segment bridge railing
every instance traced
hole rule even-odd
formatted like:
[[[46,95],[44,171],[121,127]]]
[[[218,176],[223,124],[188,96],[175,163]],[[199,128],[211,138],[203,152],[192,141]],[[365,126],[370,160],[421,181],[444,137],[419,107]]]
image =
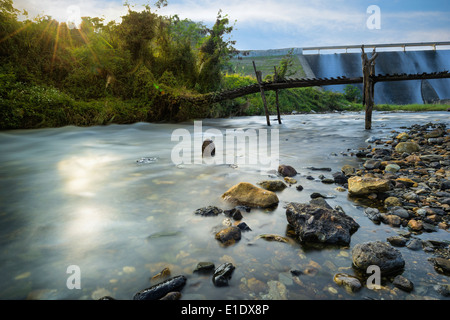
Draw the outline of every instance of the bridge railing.
[[[402,48],[405,52],[407,47],[429,47],[435,50],[440,46],[450,46],[450,41],[441,41],[439,42],[427,42],[405,43],[378,44],[372,44],[364,45],[365,48]],[[361,49],[361,45],[339,45],[335,46],[327,46],[305,47],[303,48],[303,52],[308,51],[316,51],[320,54],[320,50],[344,50],[347,52],[348,49]]]

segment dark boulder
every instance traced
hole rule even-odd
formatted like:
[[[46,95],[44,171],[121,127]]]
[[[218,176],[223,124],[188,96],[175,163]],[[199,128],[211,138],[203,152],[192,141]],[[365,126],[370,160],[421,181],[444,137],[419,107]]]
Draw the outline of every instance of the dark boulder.
[[[353,266],[365,272],[369,266],[375,265],[379,267],[382,275],[395,273],[403,269],[405,265],[405,262],[400,252],[388,243],[379,241],[372,242],[360,243],[355,245],[352,251],[352,256]]]
[[[329,244],[348,245],[352,234],[360,227],[352,218],[348,216],[342,211],[312,204],[289,203],[286,208],[286,215],[288,223],[294,228],[297,235],[302,242],[316,242]]]
[[[138,292],[134,295],[133,300],[157,300],[162,298],[170,292],[178,292],[183,288],[186,283],[186,276],[181,275],[168,279],[165,281],[150,287],[142,290]]]
[[[228,286],[230,280],[235,267],[232,263],[225,263],[216,268],[215,272],[214,270],[214,274],[212,280],[215,286],[219,287]]]
[[[291,166],[287,165],[279,165],[278,169],[278,173],[283,176],[286,177],[292,177],[296,175],[297,175],[297,171]]]

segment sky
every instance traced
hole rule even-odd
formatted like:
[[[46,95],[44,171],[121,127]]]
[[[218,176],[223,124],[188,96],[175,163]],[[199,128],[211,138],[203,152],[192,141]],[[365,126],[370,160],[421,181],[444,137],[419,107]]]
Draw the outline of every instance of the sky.
[[[344,45],[446,41],[450,41],[450,0],[444,0],[316,0],[168,0],[168,6],[158,9],[154,6],[156,0],[128,0],[128,4],[133,4],[136,11],[142,10],[144,4],[149,4],[152,9],[163,15],[173,15],[201,22],[209,26],[213,24],[217,16],[218,11],[222,9],[222,14],[227,14],[234,27],[230,40],[236,41],[235,47],[240,50],[261,50],[270,49]],[[125,0],[13,0],[14,7],[21,10],[26,9],[30,18],[39,15],[49,15],[61,22],[72,18],[76,15],[95,17],[103,17],[106,21],[115,20],[120,22],[120,17],[126,14]]]

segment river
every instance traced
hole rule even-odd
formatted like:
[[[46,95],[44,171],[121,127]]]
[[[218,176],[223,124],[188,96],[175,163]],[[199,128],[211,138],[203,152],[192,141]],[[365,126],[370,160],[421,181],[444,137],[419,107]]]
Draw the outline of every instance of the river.
[[[414,113],[388,113],[374,112],[373,129],[369,132],[364,130],[364,113],[346,113],[283,115],[281,125],[273,119],[271,128],[265,127],[265,117],[244,117],[229,119],[208,119],[202,121],[202,130],[215,129],[216,138],[229,129],[277,130],[279,137],[279,150],[268,167],[258,163],[174,163],[172,151],[180,144],[171,137],[176,129],[187,129],[195,140],[194,123],[168,124],[137,123],[130,125],[112,125],[83,128],[71,126],[45,129],[0,131],[0,284],[0,299],[97,299],[105,295],[128,301],[138,291],[150,286],[150,278],[168,266],[172,275],[185,274],[188,280],[182,292],[182,299],[268,299],[267,290],[260,293],[248,283],[259,283],[262,287],[273,280],[283,284],[288,299],[383,299],[428,298],[447,299],[433,290],[433,284],[448,283],[448,277],[437,273],[429,261],[430,253],[399,248],[406,262],[404,275],[416,285],[412,294],[397,290],[388,282],[384,291],[365,288],[351,295],[332,281],[336,272],[353,274],[351,250],[356,243],[375,240],[384,241],[399,230],[383,224],[377,226],[365,216],[362,207],[347,198],[347,192],[338,192],[335,185],[324,184],[317,177],[322,174],[328,177],[346,164],[359,166],[363,160],[349,155],[348,150],[367,146],[365,140],[372,136],[389,137],[390,132],[415,123],[444,122],[450,125],[449,114],[444,112]],[[348,247],[312,249],[297,243],[289,244],[258,239],[259,235],[268,233],[286,236],[287,224],[284,206],[287,202],[308,202],[313,191],[335,197],[326,201],[332,206],[339,205],[361,225]],[[294,185],[277,194],[281,201],[274,210],[255,209],[244,213],[243,221],[253,230],[242,233],[241,241],[224,248],[213,236],[221,227],[224,216],[204,217],[193,214],[196,209],[211,205],[226,209],[233,207],[221,199],[221,195],[232,186],[240,182],[256,183],[274,177],[270,170],[276,170],[278,163],[291,165],[300,173],[295,177],[304,189],[298,192]],[[197,262],[210,261],[217,266],[225,262],[232,262],[236,268],[227,287],[216,288],[210,277],[193,274]],[[420,235],[421,239],[449,240],[449,232],[441,230]],[[293,282],[290,271],[294,270],[313,270],[300,276],[303,286]],[[69,266],[78,268],[79,289],[68,286],[73,274]],[[248,157],[244,145],[236,145],[235,159]],[[311,171],[310,166],[332,168],[331,172]],[[305,179],[310,174],[315,180]]]

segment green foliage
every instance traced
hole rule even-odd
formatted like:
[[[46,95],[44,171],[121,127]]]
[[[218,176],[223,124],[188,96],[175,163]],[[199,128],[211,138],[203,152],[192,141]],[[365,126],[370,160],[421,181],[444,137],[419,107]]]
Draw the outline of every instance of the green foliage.
[[[217,90],[221,86],[222,73],[222,69],[231,57],[236,51],[232,46],[236,43],[233,41],[224,39],[224,36],[228,34],[233,30],[233,26],[229,26],[229,20],[226,14],[223,18],[220,10],[219,12],[216,21],[212,29],[207,29],[209,36],[205,38],[200,47],[200,54],[199,61],[200,65],[199,69],[198,84],[197,88],[203,93]]]
[[[21,21],[17,20],[18,11],[14,8],[11,0],[0,0],[0,89],[2,101],[2,114],[9,117],[4,124],[7,128],[9,121],[29,127],[30,123],[49,123],[46,119],[62,112],[77,123],[89,122],[69,114],[83,110],[89,114],[86,108],[93,108],[91,117],[101,114],[108,118],[107,114],[97,112],[104,101],[129,101],[146,110],[147,121],[182,120],[195,116],[208,116],[209,110],[206,102],[197,105],[187,102],[186,97],[216,90],[221,84],[223,75],[221,71],[233,49],[233,42],[224,38],[232,31],[228,18],[219,12],[216,22],[210,30],[205,25],[186,19],[180,20],[178,16],[166,17],[151,11],[148,5],[141,11],[135,11],[128,6],[128,11],[120,23],[110,22],[106,24],[98,17],[83,17],[80,29],[71,29],[64,23],[60,23],[46,16]],[[44,117],[41,122],[36,121],[38,112],[31,111],[47,107],[48,111],[38,113]],[[167,0],[157,0],[156,8],[167,6]],[[13,116],[17,113],[23,117]]]
[[[362,103],[362,95],[360,90],[356,87],[352,85],[346,85],[344,89],[344,97],[349,101],[357,103]]]

